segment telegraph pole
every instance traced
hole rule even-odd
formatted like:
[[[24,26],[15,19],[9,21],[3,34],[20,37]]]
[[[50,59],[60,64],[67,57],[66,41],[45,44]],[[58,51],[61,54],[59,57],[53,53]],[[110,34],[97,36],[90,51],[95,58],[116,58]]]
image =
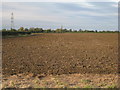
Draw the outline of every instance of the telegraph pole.
[[[61,32],[63,32],[62,29],[63,31],[63,26],[61,24]]]
[[[12,11],[11,16],[11,30],[14,29],[14,15]]]
[[[61,24],[61,29],[63,29],[63,26]]]

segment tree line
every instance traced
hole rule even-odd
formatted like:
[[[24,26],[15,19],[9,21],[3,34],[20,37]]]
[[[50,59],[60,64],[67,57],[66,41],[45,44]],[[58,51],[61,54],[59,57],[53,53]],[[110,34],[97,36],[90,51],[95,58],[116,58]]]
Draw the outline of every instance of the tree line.
[[[101,33],[115,33],[119,31],[106,31],[108,30],[104,31],[92,30],[85,30],[79,29],[79,30],[65,29],[61,29],[63,28],[54,30],[50,29],[36,28],[31,28],[27,29],[29,28],[20,27],[20,28],[16,30],[17,29],[5,30],[7,29],[2,29],[2,34],[3,36],[8,35],[20,35],[18,34],[22,35],[34,33],[65,33],[69,32],[74,33],[81,33],[88,32]]]

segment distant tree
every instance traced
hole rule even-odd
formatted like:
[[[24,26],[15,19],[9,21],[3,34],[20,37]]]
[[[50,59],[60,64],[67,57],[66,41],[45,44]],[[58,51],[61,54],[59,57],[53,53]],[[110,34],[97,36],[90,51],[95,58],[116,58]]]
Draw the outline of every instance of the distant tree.
[[[24,31],[24,29],[25,28],[21,27],[17,30],[20,31]]]
[[[30,33],[31,32],[34,32],[34,28],[29,28]]]
[[[46,32],[49,33],[51,32],[51,29],[47,29]]]
[[[72,29],[69,29],[69,32],[72,32]]]
[[[56,33],[62,33],[62,30],[60,29],[56,29]]]
[[[12,32],[18,31],[15,29],[11,29]]]
[[[6,29],[2,29],[2,31],[8,31]]]
[[[25,28],[25,31],[28,31],[28,28]]]
[[[39,30],[42,34],[43,30],[44,32],[43,28],[39,28]]]
[[[77,32],[77,30],[72,31],[75,32]]]
[[[84,32],[89,32],[89,30],[84,30]]]
[[[62,32],[64,33],[65,32],[69,32],[69,30],[65,29],[63,29]]]
[[[55,30],[51,30],[52,33],[55,33]]]
[[[29,31],[33,33],[41,33],[45,31],[41,28],[30,28]]]
[[[34,32],[37,33],[39,32],[39,28],[34,28]]]
[[[79,29],[79,32],[82,32],[82,29]]]
[[[35,33],[39,33],[43,32],[43,29],[41,28],[35,28],[34,31]]]

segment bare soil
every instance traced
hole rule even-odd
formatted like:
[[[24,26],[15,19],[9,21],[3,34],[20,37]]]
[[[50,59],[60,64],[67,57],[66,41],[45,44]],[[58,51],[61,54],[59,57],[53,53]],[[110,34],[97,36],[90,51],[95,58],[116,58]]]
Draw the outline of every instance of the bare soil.
[[[55,75],[50,75],[46,76],[42,75],[37,75],[35,76],[34,74],[30,73],[29,74],[25,75],[27,74],[19,74],[10,76],[3,79],[2,88],[117,88],[118,86],[118,75],[110,74],[71,74]]]
[[[11,75],[25,74],[31,73],[35,75],[42,74],[46,76],[53,75],[81,75],[87,74],[92,75],[98,74],[103,75],[108,75],[115,74],[115,76],[113,76],[113,82],[118,72],[118,34],[116,33],[66,33],[60,34],[62,33],[58,34],[37,34],[34,36],[25,37],[7,38],[3,39],[2,60],[3,78],[10,77],[11,77]]]

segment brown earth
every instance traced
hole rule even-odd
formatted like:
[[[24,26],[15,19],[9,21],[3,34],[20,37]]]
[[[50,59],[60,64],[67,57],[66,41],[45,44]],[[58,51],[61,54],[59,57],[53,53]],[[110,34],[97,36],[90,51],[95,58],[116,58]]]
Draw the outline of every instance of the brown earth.
[[[106,88],[106,87],[111,88],[115,88],[119,81],[118,76],[116,73],[118,72],[118,34],[116,33],[65,33],[63,34],[35,34],[35,36],[24,37],[8,38],[4,38],[2,41],[2,58],[3,80],[3,88],[11,87],[28,88],[30,87],[35,88],[58,88],[62,87],[85,88],[89,88],[93,87],[97,88],[101,87]]]
[[[50,75],[46,76],[42,75],[37,75],[35,76],[34,74],[30,73],[26,75],[24,74],[19,74],[10,76],[3,79],[2,88],[114,88],[118,87],[118,75],[112,74],[70,74],[54,75]]]
[[[51,75],[68,74],[78,73],[85,74],[83,73],[103,74],[113,74],[117,72],[118,70],[118,41],[117,43],[118,38],[118,34],[116,33],[69,33],[65,33],[63,34],[38,34],[34,36],[25,37],[7,38],[3,39],[2,46],[3,44],[2,57],[3,75],[6,76],[23,73],[46,74],[44,75],[46,75],[53,74]]]
[[[3,69],[3,75],[11,75],[20,73],[24,73],[28,72],[38,74],[48,74],[46,75],[53,74],[62,74],[81,73],[94,73],[103,74],[116,73],[118,68],[118,54],[117,39],[117,34],[107,34],[97,33],[99,34],[93,33],[78,33],[76,34],[67,33],[63,34],[40,34],[35,36],[11,38],[3,39],[3,51],[2,56],[3,63],[2,61]]]

